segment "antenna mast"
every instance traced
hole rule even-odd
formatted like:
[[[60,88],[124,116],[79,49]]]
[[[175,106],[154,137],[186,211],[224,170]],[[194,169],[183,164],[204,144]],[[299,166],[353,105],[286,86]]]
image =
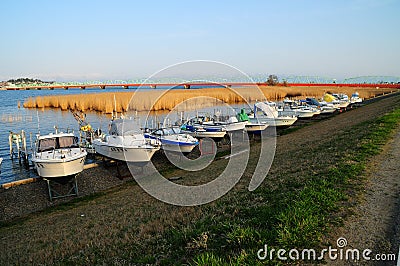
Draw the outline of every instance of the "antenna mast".
[[[40,121],[38,111],[37,109],[37,119],[38,133],[40,136]]]

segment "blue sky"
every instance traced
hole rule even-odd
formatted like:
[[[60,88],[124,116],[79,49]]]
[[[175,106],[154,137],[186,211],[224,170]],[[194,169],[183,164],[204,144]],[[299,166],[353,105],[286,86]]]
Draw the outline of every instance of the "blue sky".
[[[25,76],[56,80],[84,80],[129,79],[146,77],[169,65],[190,60],[212,60],[229,64],[251,75],[260,73],[275,74],[325,76],[335,78],[376,75],[400,76],[400,33],[400,0],[333,0],[307,1],[303,0],[263,1],[132,1],[90,1],[63,1],[41,0],[29,1],[1,0],[0,5],[0,80]]]

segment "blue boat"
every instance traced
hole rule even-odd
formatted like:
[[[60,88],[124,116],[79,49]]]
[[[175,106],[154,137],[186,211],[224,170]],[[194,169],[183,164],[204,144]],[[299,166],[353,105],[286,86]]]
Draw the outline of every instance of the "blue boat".
[[[176,152],[189,153],[199,144],[198,140],[189,134],[183,133],[179,127],[170,127],[166,128],[161,128],[145,134],[145,138],[160,140],[161,144],[161,148],[165,150],[172,151]]]

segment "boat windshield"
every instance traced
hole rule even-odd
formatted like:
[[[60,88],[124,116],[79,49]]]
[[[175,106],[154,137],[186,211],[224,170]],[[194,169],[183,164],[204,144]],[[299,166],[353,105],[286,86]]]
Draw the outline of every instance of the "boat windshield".
[[[75,144],[75,140],[74,136],[66,136],[58,138],[58,142],[59,146],[57,147],[62,148],[70,148],[76,146]]]
[[[38,150],[38,152],[41,152],[55,149],[56,147],[56,138],[47,138],[39,141]]]
[[[191,118],[188,122],[191,124],[201,124],[201,123],[209,121],[210,120],[204,117],[200,116],[199,117],[195,117]]]
[[[153,134],[156,135],[160,136],[163,135],[163,130],[159,129],[159,130],[154,131]]]
[[[314,98],[308,98],[306,99],[307,103],[311,103],[310,104],[318,106],[319,104],[319,102]]]
[[[181,132],[180,128],[176,127],[172,128],[172,129],[175,134],[180,134]]]
[[[71,148],[78,147],[76,137],[72,136],[62,136],[64,137],[51,138],[47,138],[39,140],[38,151],[39,152],[47,151],[55,149],[66,148]]]
[[[174,133],[173,129],[171,128],[167,128],[163,129],[164,136],[165,135],[173,135]]]

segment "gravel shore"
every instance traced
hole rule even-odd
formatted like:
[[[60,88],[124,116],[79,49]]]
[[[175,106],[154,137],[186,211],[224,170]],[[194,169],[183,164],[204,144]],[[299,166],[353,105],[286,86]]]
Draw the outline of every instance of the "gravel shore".
[[[37,182],[21,185],[7,189],[0,189],[0,221],[8,221],[17,218],[21,218],[30,213],[43,210],[49,207],[70,201],[77,197],[70,197],[55,199],[50,202],[48,189],[46,180],[40,179],[39,178]],[[103,191],[122,184],[133,179],[129,172],[126,174],[127,171],[126,166],[122,166],[124,174],[124,179],[118,179],[117,169],[115,165],[110,166],[106,169],[102,164],[98,167],[85,170],[77,176],[78,192],[80,197]],[[67,186],[58,186],[55,183],[55,188],[64,192],[62,189],[70,188]]]

